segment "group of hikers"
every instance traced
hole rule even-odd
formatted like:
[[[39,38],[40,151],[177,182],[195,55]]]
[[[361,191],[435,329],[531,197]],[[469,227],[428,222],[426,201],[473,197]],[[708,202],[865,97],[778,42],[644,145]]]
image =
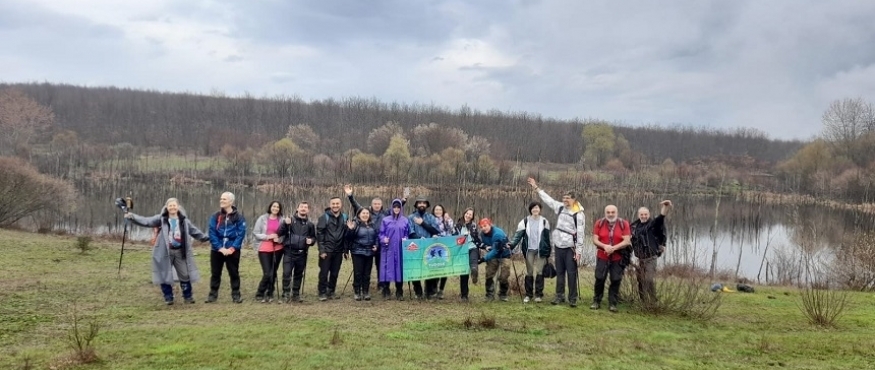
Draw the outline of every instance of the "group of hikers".
[[[544,298],[544,270],[555,270],[556,290],[552,305],[568,303],[572,308],[578,305],[578,264],[588,242],[585,237],[587,225],[584,210],[573,191],[565,192],[559,202],[539,188],[534,178],[527,181],[541,199],[529,204],[527,213],[510,236],[486,217],[476,220],[474,208],[467,208],[455,222],[442,204],[432,205],[426,198],[415,198],[411,213],[405,214],[406,197],[395,199],[385,208],[381,198],[373,198],[366,208],[355,199],[352,186],[346,184],[344,191],[353,209],[353,216],[343,214],[341,197],[332,197],[326,209],[312,220],[308,202],[299,202],[292,214],[285,214],[282,203],[273,200],[251,230],[263,274],[254,298],[260,302],[271,302],[275,299],[279,266],[283,267],[280,299],[284,302],[303,302],[301,294],[310,247],[317,245],[319,256],[318,294],[320,302],[340,298],[336,291],[339,271],[344,260],[352,258],[354,300],[371,300],[370,287],[373,267],[377,270],[377,287],[384,299],[395,299],[404,301],[402,244],[406,240],[458,235],[466,236],[471,275],[460,275],[460,301],[467,302],[469,298],[469,281],[478,284],[479,264],[486,263],[485,287],[487,300],[492,301],[497,294],[501,301],[508,301],[510,266],[505,262],[515,254],[522,254],[526,262],[524,302],[542,302]],[[152,256],[153,283],[160,285],[166,304],[174,304],[173,285],[178,280],[185,303],[195,303],[191,286],[200,276],[193,258],[193,241],[210,242],[211,288],[205,303],[217,302],[223,268],[229,272],[232,302],[241,303],[239,264],[247,233],[246,219],[236,208],[234,193],[224,192],[219,199],[220,210],[211,216],[206,235],[189,220],[177,199],[169,198],[159,215],[146,217],[127,212],[124,217],[139,226],[155,228],[156,234]],[[665,217],[672,207],[671,201],[664,200],[658,216],[651,218],[648,208],[641,207],[634,222],[619,218],[616,205],[606,205],[603,216],[592,225],[592,242],[596,249],[595,284],[591,309],[600,309],[605,286],[609,277],[608,303],[610,311],[616,312],[622,278],[633,254],[638,260],[636,267],[639,297],[644,300],[656,300],[654,279],[657,258],[666,250]],[[412,282],[414,299],[443,299],[447,277]],[[555,227],[541,214],[545,205],[558,216]]]

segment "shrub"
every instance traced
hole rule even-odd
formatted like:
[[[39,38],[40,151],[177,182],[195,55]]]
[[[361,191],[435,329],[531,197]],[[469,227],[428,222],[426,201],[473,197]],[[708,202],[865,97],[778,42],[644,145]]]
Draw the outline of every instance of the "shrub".
[[[39,173],[32,165],[18,158],[0,157],[0,181],[0,227],[8,226],[40,210],[69,210],[75,199],[75,189],[69,182]]]
[[[621,299],[635,309],[647,314],[656,315],[670,315],[704,321],[713,319],[722,303],[723,294],[711,292],[708,276],[700,272],[695,274],[697,269],[691,265],[679,265],[685,266],[692,269],[684,269],[682,274],[671,276],[661,271],[655,280],[656,289],[656,299],[642,299],[638,292],[638,275],[634,266],[628,267],[621,292]]]
[[[834,327],[837,320],[843,314],[848,302],[848,292],[843,290],[835,290],[827,288],[823,288],[823,285],[829,286],[829,284],[818,284],[818,286],[810,286],[803,289],[800,295],[800,300],[797,304],[800,310],[808,319],[812,324],[824,327]]]
[[[71,327],[68,332],[68,344],[73,351],[74,359],[82,364],[86,364],[95,362],[99,360],[94,348],[93,343],[98,336],[101,325],[98,321],[94,320],[84,323],[84,319],[79,313],[75,305],[74,305],[71,312]]]
[[[90,250],[94,249],[95,248],[91,245],[92,239],[90,236],[78,236],[76,240],[76,248],[80,250],[80,252],[84,254],[85,253]]]

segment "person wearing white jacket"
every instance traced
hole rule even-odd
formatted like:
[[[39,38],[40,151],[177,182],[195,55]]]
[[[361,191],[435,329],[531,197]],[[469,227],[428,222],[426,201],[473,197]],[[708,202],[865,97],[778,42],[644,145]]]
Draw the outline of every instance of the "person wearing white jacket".
[[[584,209],[577,200],[576,194],[570,191],[563,194],[561,202],[555,200],[544,191],[538,187],[537,182],[532,178],[528,178],[528,182],[539,195],[543,203],[557,214],[557,222],[551,234],[551,241],[555,250],[554,259],[557,276],[556,293],[555,299],[550,303],[557,305],[565,302],[565,295],[566,277],[568,284],[568,302],[571,307],[576,307],[579,297],[577,264],[583,251],[585,238],[586,222]]]

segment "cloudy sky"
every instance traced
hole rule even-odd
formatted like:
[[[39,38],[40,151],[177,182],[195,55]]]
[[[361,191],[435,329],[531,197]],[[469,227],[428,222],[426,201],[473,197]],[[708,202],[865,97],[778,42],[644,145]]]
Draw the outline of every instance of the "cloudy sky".
[[[722,1],[688,0],[660,2],[650,0],[594,1],[483,0],[479,1],[295,1],[289,0],[233,1],[2,0],[0,4],[0,80],[4,82],[50,81],[86,85],[109,85],[175,91],[298,95],[305,99],[354,96],[373,97],[386,101],[433,103],[454,108],[467,104],[476,109],[525,110],[556,118],[597,118],[633,124],[679,124],[719,127],[756,127],[778,138],[808,138],[819,132],[821,112],[835,99],[860,96],[875,103],[875,1]]]

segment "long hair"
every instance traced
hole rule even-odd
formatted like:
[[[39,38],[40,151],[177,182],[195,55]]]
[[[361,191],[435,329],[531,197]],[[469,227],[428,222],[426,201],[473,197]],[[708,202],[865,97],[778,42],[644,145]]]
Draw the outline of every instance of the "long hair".
[[[283,205],[278,201],[272,201],[268,206],[266,212],[269,216],[271,213],[271,209],[274,204],[277,204],[279,207],[278,217],[281,217],[283,214]]]
[[[469,211],[473,212],[472,213],[472,216],[471,223],[474,223],[476,219],[476,214],[473,207],[467,207],[461,214],[457,222],[457,226],[459,224],[467,226],[469,224],[464,221],[465,214]]]

